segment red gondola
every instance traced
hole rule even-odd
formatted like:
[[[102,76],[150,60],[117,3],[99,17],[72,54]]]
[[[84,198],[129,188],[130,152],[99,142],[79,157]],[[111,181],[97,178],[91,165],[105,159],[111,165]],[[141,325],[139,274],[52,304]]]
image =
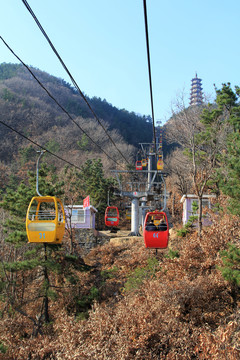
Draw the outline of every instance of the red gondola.
[[[153,212],[148,212],[146,215],[144,225],[143,233],[145,245],[146,248],[153,248],[158,249],[158,248],[162,249],[167,248],[168,244],[169,236],[169,226],[167,216],[165,212],[155,211]]]
[[[105,212],[105,225],[109,227],[117,227],[119,224],[119,212],[117,207],[112,206],[108,206]]]
[[[142,165],[142,161],[136,161],[136,170],[142,170],[143,169]]]

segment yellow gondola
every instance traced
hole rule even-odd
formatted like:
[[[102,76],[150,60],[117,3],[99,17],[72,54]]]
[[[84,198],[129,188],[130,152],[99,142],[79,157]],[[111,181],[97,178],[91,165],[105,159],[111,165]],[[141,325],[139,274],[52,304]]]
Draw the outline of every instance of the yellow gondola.
[[[163,170],[163,162],[162,158],[159,158],[157,162],[157,170]]]
[[[126,218],[127,220],[131,220],[131,212],[132,211],[128,210],[126,212]]]
[[[145,167],[149,164],[148,163],[147,159],[142,159],[142,166]]]
[[[63,206],[61,200],[53,196],[34,196],[29,205],[26,217],[26,228],[28,240],[31,243],[42,243],[61,244],[65,229],[65,215]]]

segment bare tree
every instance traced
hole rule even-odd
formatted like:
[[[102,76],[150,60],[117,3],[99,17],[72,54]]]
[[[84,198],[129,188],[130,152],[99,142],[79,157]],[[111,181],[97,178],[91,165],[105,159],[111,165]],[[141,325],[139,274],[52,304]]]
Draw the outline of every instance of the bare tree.
[[[176,149],[167,157],[165,161],[166,165],[166,170],[170,175],[172,187],[173,185],[177,190],[177,191],[181,196],[188,193],[189,192],[191,187],[190,168],[189,160],[185,154],[184,156],[183,150],[179,149]]]
[[[211,123],[211,132],[209,131],[207,126],[201,122],[202,116],[202,111],[204,107],[194,106],[186,108],[183,97],[178,99],[171,119],[168,125],[168,137],[171,142],[176,142],[182,146],[184,154],[188,157],[189,161],[185,169],[187,173],[191,176],[194,191],[198,198],[198,234],[201,238],[202,224],[202,200],[204,192],[206,192],[208,188],[208,182],[214,174],[217,164],[217,155],[223,148],[225,133],[224,123],[221,115]]]

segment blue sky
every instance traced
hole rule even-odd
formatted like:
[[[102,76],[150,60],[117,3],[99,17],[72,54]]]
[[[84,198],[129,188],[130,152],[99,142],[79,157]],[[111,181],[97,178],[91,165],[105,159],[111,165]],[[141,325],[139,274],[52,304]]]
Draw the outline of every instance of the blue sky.
[[[28,0],[29,4],[83,92],[89,96],[101,97],[118,108],[146,115],[151,114],[143,6],[143,0]],[[239,34],[240,0],[234,0],[168,0],[147,0],[148,20],[153,92],[155,120],[167,121],[171,114],[171,105],[183,90],[188,98],[192,79],[197,72],[202,81],[203,91],[214,97],[214,84],[220,87],[222,83],[229,82],[234,86],[239,85],[239,63],[240,57]],[[21,0],[8,0],[1,3],[0,34],[9,45],[24,62],[70,82],[69,78]],[[15,63],[18,62],[0,40],[0,62]]]

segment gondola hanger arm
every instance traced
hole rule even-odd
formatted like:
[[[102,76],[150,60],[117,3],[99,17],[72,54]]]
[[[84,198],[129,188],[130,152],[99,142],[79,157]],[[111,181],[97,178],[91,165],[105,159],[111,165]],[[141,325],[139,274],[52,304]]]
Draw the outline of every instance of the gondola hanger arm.
[[[38,195],[38,196],[42,196],[39,191],[39,165],[40,159],[46,151],[47,150],[38,150],[40,151],[36,151],[39,153],[40,153],[40,154],[37,161],[36,170],[36,191]]]

